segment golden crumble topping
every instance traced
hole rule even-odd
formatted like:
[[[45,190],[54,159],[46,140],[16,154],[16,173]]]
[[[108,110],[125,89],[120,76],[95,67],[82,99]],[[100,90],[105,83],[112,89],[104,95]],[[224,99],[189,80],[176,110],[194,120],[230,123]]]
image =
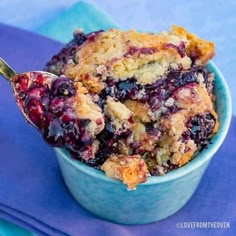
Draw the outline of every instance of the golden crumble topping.
[[[65,46],[46,66],[46,70],[59,75],[64,74],[74,81],[76,89],[76,109],[78,117],[83,120],[87,120],[86,131],[93,133],[93,140],[77,153],[77,159],[81,160],[89,165],[102,170],[110,177],[121,180],[131,189],[135,188],[138,184],[146,181],[148,174],[155,175],[162,175],[189,162],[195,155],[209,144],[209,140],[218,131],[219,125],[218,116],[215,109],[214,84],[214,74],[207,71],[205,65],[215,54],[214,44],[188,32],[184,28],[177,26],[172,26],[171,31],[157,34],[151,33],[141,33],[134,30],[124,31],[117,29],[96,32],[86,35],[80,31],[74,34],[74,39]]]
[[[138,155],[128,156],[121,155],[115,156],[117,155],[112,155],[112,156],[108,158],[106,162],[101,166],[101,169],[106,172],[106,175],[112,178],[120,180],[127,185],[129,190],[135,189],[137,185],[146,181],[149,174],[146,164],[142,158]]]
[[[196,58],[200,64],[205,64],[214,54],[214,44],[201,39],[194,35],[190,34],[181,27],[173,26],[170,33],[154,34],[140,33],[133,30],[125,32],[117,29],[111,29],[106,32],[100,32],[91,40],[87,40],[75,55],[78,64],[69,64],[65,71],[66,75],[73,79],[81,80],[90,92],[100,93],[105,86],[104,80],[109,76],[120,80],[128,78],[135,77],[140,84],[151,84],[161,77],[170,68],[176,68],[180,67],[186,69],[190,68],[192,63],[192,57]]]

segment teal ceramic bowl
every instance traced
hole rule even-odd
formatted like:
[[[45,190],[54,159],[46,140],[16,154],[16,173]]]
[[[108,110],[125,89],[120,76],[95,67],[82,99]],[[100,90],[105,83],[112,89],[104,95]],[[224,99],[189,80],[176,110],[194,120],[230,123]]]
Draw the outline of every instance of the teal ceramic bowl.
[[[224,140],[228,131],[232,114],[232,107],[230,93],[222,74],[213,62],[209,62],[207,66],[208,70],[215,73],[215,84],[216,106],[219,115],[220,125],[219,131],[214,137],[208,148],[204,150],[193,160],[186,165],[169,173],[164,176],[153,176],[149,177],[147,182],[137,186],[136,190],[132,191],[128,191],[125,185],[118,181],[106,177],[104,173],[100,171],[87,166],[70,158],[67,152],[61,149],[55,149],[61,170],[65,183],[73,197],[87,210],[101,218],[114,222],[125,224],[144,224],[158,221],[172,215],[183,207],[191,197],[195,191],[209,163],[214,155],[220,147]]]

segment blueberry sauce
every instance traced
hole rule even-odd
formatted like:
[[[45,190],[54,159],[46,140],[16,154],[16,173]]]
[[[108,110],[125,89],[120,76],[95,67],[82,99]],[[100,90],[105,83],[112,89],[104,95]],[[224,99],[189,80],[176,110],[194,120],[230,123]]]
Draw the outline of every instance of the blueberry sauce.
[[[170,71],[164,76],[158,80],[154,83],[149,85],[142,85],[138,84],[136,78],[130,78],[126,80],[122,81],[115,81],[110,78],[107,82],[107,87],[102,92],[100,96],[101,100],[100,105],[104,103],[106,96],[111,96],[117,99],[122,102],[128,99],[134,100],[149,104],[151,110],[154,112],[161,108],[161,107],[165,107],[165,111],[168,115],[174,113],[178,111],[178,106],[174,105],[166,107],[165,103],[170,97],[173,97],[174,92],[179,88],[194,83],[199,83],[197,76],[199,72],[204,76],[204,81],[207,81],[207,75],[202,67],[194,67],[189,70],[180,70]]]
[[[213,130],[216,122],[214,116],[210,113],[205,113],[207,114],[203,114],[192,117],[187,123],[186,126],[188,129],[187,131],[183,133],[183,139],[186,140],[190,138],[193,139],[196,144],[200,146],[205,144],[206,141],[212,133]]]
[[[119,139],[123,135],[117,135],[116,132],[115,128],[112,124],[112,122],[108,119],[106,119],[105,123],[105,127],[103,131],[96,136],[97,140],[99,140],[99,149],[94,158],[89,158],[85,159],[84,156],[82,158],[82,151],[78,156],[78,153],[70,152],[72,156],[72,158],[80,161],[92,167],[99,169],[100,167],[106,160],[110,155],[114,153],[118,153],[117,145],[116,145]],[[92,146],[88,146],[89,149]]]
[[[204,68],[200,67],[194,67],[188,70],[180,70],[170,71],[164,76],[151,85],[139,85],[134,77],[123,81],[117,81],[110,78],[107,81],[107,88],[104,89],[100,95],[99,105],[103,108],[107,96],[111,96],[122,102],[123,102],[129,99],[149,104],[150,110],[154,112],[164,107],[165,111],[162,115],[168,116],[179,111],[179,109],[175,103],[167,106],[166,103],[169,98],[175,99],[175,93],[177,90],[187,86],[188,87],[194,86],[194,84],[199,84],[198,75],[200,72],[206,85],[209,77]],[[200,147],[206,139],[211,135],[215,122],[211,114],[207,114],[193,118],[188,122],[187,127],[189,127],[188,131],[183,135],[183,139],[193,139]],[[106,128],[97,138],[101,141],[101,145],[99,153],[100,158],[104,160],[112,153],[116,153],[118,151],[114,146],[121,137],[115,133],[115,130],[111,123],[108,119],[106,122]],[[151,122],[145,124],[146,133],[156,137],[160,131],[159,128],[155,128],[155,122]],[[133,154],[142,154],[145,152],[140,145],[140,143],[131,143],[129,146],[129,152]],[[177,166],[170,163],[167,165],[162,167],[162,171],[167,172],[173,169],[177,168]],[[151,171],[151,175],[159,175],[159,166],[156,170],[154,167]]]
[[[149,169],[150,174],[153,176],[159,176],[167,173],[173,170],[178,168],[178,166],[174,164],[173,164],[168,160],[166,164],[166,165],[161,166],[157,166],[157,165],[152,167],[152,168]]]
[[[177,49],[177,51],[181,57],[182,59],[186,54],[186,46],[185,42],[182,41],[180,44],[181,45],[176,45],[169,43],[164,45],[164,47],[165,49],[170,48],[174,48],[176,51]]]
[[[21,109],[25,115],[40,131],[46,142],[55,147],[63,147],[79,153],[81,148],[87,145],[91,145],[93,138],[86,130],[86,126],[90,123],[90,120],[86,120],[78,119],[75,111],[73,107],[74,99],[76,94],[76,90],[73,83],[69,78],[62,76],[58,78],[43,77],[41,73],[33,73],[27,74],[14,77],[13,82],[15,89],[15,93],[16,99]]]
[[[76,56],[76,52],[78,51],[80,46],[88,39],[88,35],[87,35],[82,32],[75,32],[74,35],[73,39],[67,44],[66,44],[64,48],[62,48],[60,52],[56,55],[52,57],[50,61],[47,63],[45,68],[44,69],[44,70],[52,73],[59,76],[59,75],[64,74],[65,70],[65,67],[68,61],[71,60],[76,64],[77,62]]]
[[[125,143],[132,134],[131,130],[125,126],[117,130],[112,121],[107,117],[105,117],[105,128],[95,137],[90,134],[86,128],[91,122],[89,119],[78,119],[74,106],[75,102],[76,90],[73,83],[69,78],[62,76],[57,79],[47,78],[43,77],[40,73],[31,73],[30,78],[26,75],[16,76],[14,80],[16,99],[19,105],[28,119],[39,129],[47,143],[55,147],[66,148],[74,159],[78,160],[98,169],[110,155],[115,153],[119,154],[119,141],[123,139]],[[138,84],[136,78],[130,78],[126,80],[118,81],[112,78],[108,78],[106,82],[107,86],[99,95],[97,103],[103,110],[108,95],[123,103],[127,100],[132,100],[148,104],[151,111],[154,112],[161,110],[162,115],[170,115],[180,110],[174,102],[166,105],[169,98],[175,99],[174,93],[180,88],[194,84],[198,84],[198,73],[202,74],[206,86],[212,81],[208,81],[208,73],[201,67],[194,67],[188,70],[177,70],[168,72],[153,84],[142,85]],[[211,134],[215,124],[214,117],[209,113],[192,117],[187,123],[188,130],[183,135],[183,140],[193,139],[197,145],[204,145],[205,141]],[[76,47],[85,41],[89,36],[91,41],[96,35],[87,36],[81,33],[74,36],[70,46],[65,47],[61,52],[60,57],[65,56],[73,57],[73,52],[72,48],[76,45]],[[158,137],[160,130],[155,126],[156,122],[149,122],[145,124],[146,133],[152,137]],[[133,142],[128,145],[130,154],[139,154],[143,155],[146,152],[138,142]],[[175,165],[170,163],[163,167],[162,171],[167,172],[175,168]],[[150,169],[151,175],[159,175],[160,169]],[[94,142],[95,138],[98,142],[98,149],[94,152]],[[128,121],[131,124],[135,123],[132,116]],[[61,67],[58,73],[63,72]],[[57,59],[61,64],[61,58]],[[147,51],[141,53],[152,53]],[[53,63],[46,66],[54,65]]]
[[[128,52],[123,56],[127,57],[132,56],[137,53],[138,54],[140,54],[149,55],[157,52],[157,49],[155,47],[151,47],[147,48],[146,47],[140,48],[132,46],[130,46]]]

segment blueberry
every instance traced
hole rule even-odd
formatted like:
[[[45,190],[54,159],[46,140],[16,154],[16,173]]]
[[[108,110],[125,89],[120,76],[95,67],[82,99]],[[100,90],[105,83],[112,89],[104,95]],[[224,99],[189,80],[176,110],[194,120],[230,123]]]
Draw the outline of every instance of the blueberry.
[[[173,85],[177,88],[184,86],[190,83],[198,83],[197,78],[196,72],[195,70],[189,70],[191,71],[186,71],[182,72],[180,71],[174,72],[172,72],[168,75],[171,79],[171,76],[174,80]]]
[[[58,77],[60,78],[56,79],[52,82],[51,93],[53,97],[70,97],[75,95],[76,91],[75,87],[72,80],[66,77]]]
[[[23,75],[18,75],[13,78],[13,83],[15,88],[17,92],[26,92],[29,85],[29,77],[25,74],[21,74]]]
[[[38,127],[40,126],[40,123],[43,116],[44,111],[44,107],[38,99],[34,98],[27,98],[24,105],[25,111],[26,114],[33,123]]]
[[[177,49],[177,51],[181,57],[182,59],[186,54],[186,49],[185,51],[186,47],[185,48],[186,44],[183,40],[179,45],[175,45],[170,43],[164,45],[165,48],[174,48],[176,51]]]
[[[82,32],[75,32],[74,35],[74,39],[72,40],[72,44],[74,44],[78,46],[82,45],[88,38],[88,36]]]
[[[105,151],[103,148],[102,151],[99,151],[94,158],[90,158],[86,160],[83,158],[83,154],[82,155],[80,151],[77,152],[69,150],[71,157],[76,160],[80,161],[91,167],[98,169],[100,169],[100,167],[105,161],[111,153],[111,149]],[[82,152],[82,154],[84,150],[81,150]],[[92,147],[87,147],[90,148]]]
[[[63,131],[62,125],[59,119],[53,113],[47,112],[49,113],[45,114],[41,121],[40,125],[40,129],[43,136],[46,142],[55,147],[62,147],[64,146],[64,142]]]
[[[212,133],[213,130],[215,125],[215,120],[214,116],[210,113],[205,113],[207,114],[203,114],[192,117],[187,123],[187,125],[188,131],[184,133],[183,137],[184,137],[185,140],[187,135],[188,136],[192,139],[194,140],[194,141],[197,145],[201,145],[205,143],[205,142]]]
[[[47,85],[45,86],[39,86],[31,87],[27,92],[27,94],[28,96],[38,98],[38,99],[47,94],[48,94],[48,89]]]
[[[63,113],[64,115],[63,110],[64,112],[65,101],[64,99],[59,97],[57,97],[53,98],[50,102],[49,109],[48,107],[49,111],[50,111],[55,114],[57,113],[61,113],[59,115]]]
[[[134,79],[128,79],[130,80],[123,81],[118,83],[117,86],[117,97],[119,100],[130,99],[134,98],[137,93],[138,93],[139,89],[139,87]]]

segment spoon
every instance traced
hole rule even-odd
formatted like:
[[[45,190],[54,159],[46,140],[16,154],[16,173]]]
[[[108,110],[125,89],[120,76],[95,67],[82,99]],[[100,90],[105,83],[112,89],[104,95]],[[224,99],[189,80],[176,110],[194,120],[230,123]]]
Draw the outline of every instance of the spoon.
[[[51,77],[51,79],[55,79],[59,77],[51,73],[43,71],[35,71],[22,73],[20,74],[18,73],[13,69],[0,57],[0,75],[1,75],[7,80],[10,82],[13,88],[14,94],[16,97],[17,102],[22,113],[27,121],[36,128],[38,128],[32,121],[29,117],[24,111],[23,107],[18,103],[17,94],[17,89],[14,83],[14,78],[18,77],[25,76],[28,74],[33,73],[40,74],[44,77]]]
[[[34,71],[22,73],[18,73],[13,69],[0,57],[0,74],[11,83],[16,101],[20,109],[26,120],[40,132],[47,143],[55,147],[59,147],[68,149],[75,153],[79,156],[84,155],[88,155],[93,148],[92,145],[95,135],[104,128],[104,118],[101,109],[96,105],[92,106],[93,112],[87,117],[81,116],[77,109],[83,105],[80,103],[91,104],[92,102],[90,95],[84,94],[80,94],[76,89],[74,81],[64,76],[59,76],[43,71]],[[90,119],[96,110],[96,115],[93,121],[91,118]],[[98,120],[101,122],[96,122]]]
[[[0,74],[9,81],[11,81],[14,76],[19,75],[21,74],[17,73],[15,73],[17,72],[13,69],[0,57]],[[33,71],[31,72],[41,73],[42,75],[51,76],[53,78],[57,78],[59,77],[51,73],[44,71]],[[30,73],[28,72],[24,72],[26,73],[21,73],[23,74]]]

